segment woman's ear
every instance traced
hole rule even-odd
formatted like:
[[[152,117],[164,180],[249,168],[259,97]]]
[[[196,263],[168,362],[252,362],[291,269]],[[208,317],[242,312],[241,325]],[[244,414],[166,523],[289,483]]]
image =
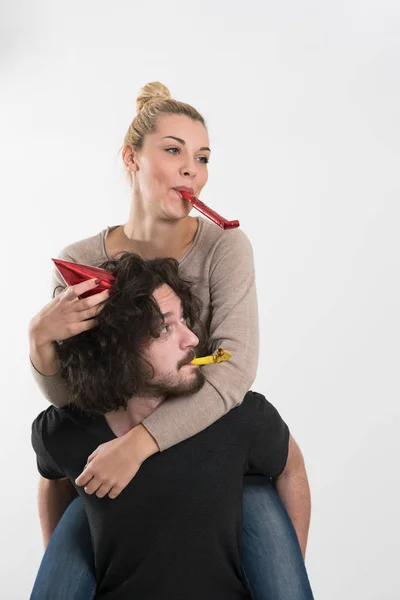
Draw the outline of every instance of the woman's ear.
[[[122,158],[125,165],[127,169],[131,172],[135,172],[139,170],[137,159],[137,153],[132,146],[129,144],[123,147],[122,152]]]

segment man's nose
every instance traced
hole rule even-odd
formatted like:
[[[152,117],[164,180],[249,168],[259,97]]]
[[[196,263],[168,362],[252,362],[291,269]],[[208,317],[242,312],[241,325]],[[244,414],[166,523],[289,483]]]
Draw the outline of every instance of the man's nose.
[[[183,341],[185,348],[195,348],[199,343],[199,339],[195,333],[190,329],[187,327],[185,327],[186,331],[185,332],[185,336]]]

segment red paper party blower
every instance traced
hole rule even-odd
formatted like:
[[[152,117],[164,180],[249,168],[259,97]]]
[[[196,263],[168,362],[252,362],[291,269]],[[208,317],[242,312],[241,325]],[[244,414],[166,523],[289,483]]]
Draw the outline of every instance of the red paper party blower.
[[[52,259],[67,285],[71,286],[92,279],[100,280],[100,283],[94,288],[82,294],[79,298],[84,298],[101,292],[111,288],[115,279],[110,271],[100,268],[82,264],[56,259]]]
[[[230,221],[226,219],[209,207],[195,196],[188,192],[180,189],[179,191],[184,199],[190,202],[190,204],[205,216],[207,217],[223,229],[226,230],[238,228],[240,225],[239,221],[237,220]]]

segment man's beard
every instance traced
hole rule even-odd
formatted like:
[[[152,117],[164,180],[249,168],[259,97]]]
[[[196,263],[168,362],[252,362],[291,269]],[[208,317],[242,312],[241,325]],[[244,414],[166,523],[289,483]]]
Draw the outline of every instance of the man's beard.
[[[172,376],[165,376],[165,378],[161,378],[157,381],[148,383],[143,391],[143,395],[171,397],[174,397],[193,394],[199,391],[203,387],[205,380],[205,376],[198,366],[192,376],[181,381]]]
[[[179,381],[179,370],[186,365],[190,364],[197,354],[193,349],[188,352],[186,356],[177,363],[177,374],[166,374],[155,381],[148,381],[141,392],[143,395],[173,397],[197,393],[203,387],[205,380],[205,376],[199,367],[196,367],[191,377],[187,377],[185,380]]]

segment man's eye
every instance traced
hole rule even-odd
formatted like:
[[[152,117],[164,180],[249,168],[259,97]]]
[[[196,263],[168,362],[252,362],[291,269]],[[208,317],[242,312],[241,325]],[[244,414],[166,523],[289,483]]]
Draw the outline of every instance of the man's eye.
[[[169,325],[164,324],[161,328],[160,331],[161,335],[162,334],[168,333],[169,329]]]

